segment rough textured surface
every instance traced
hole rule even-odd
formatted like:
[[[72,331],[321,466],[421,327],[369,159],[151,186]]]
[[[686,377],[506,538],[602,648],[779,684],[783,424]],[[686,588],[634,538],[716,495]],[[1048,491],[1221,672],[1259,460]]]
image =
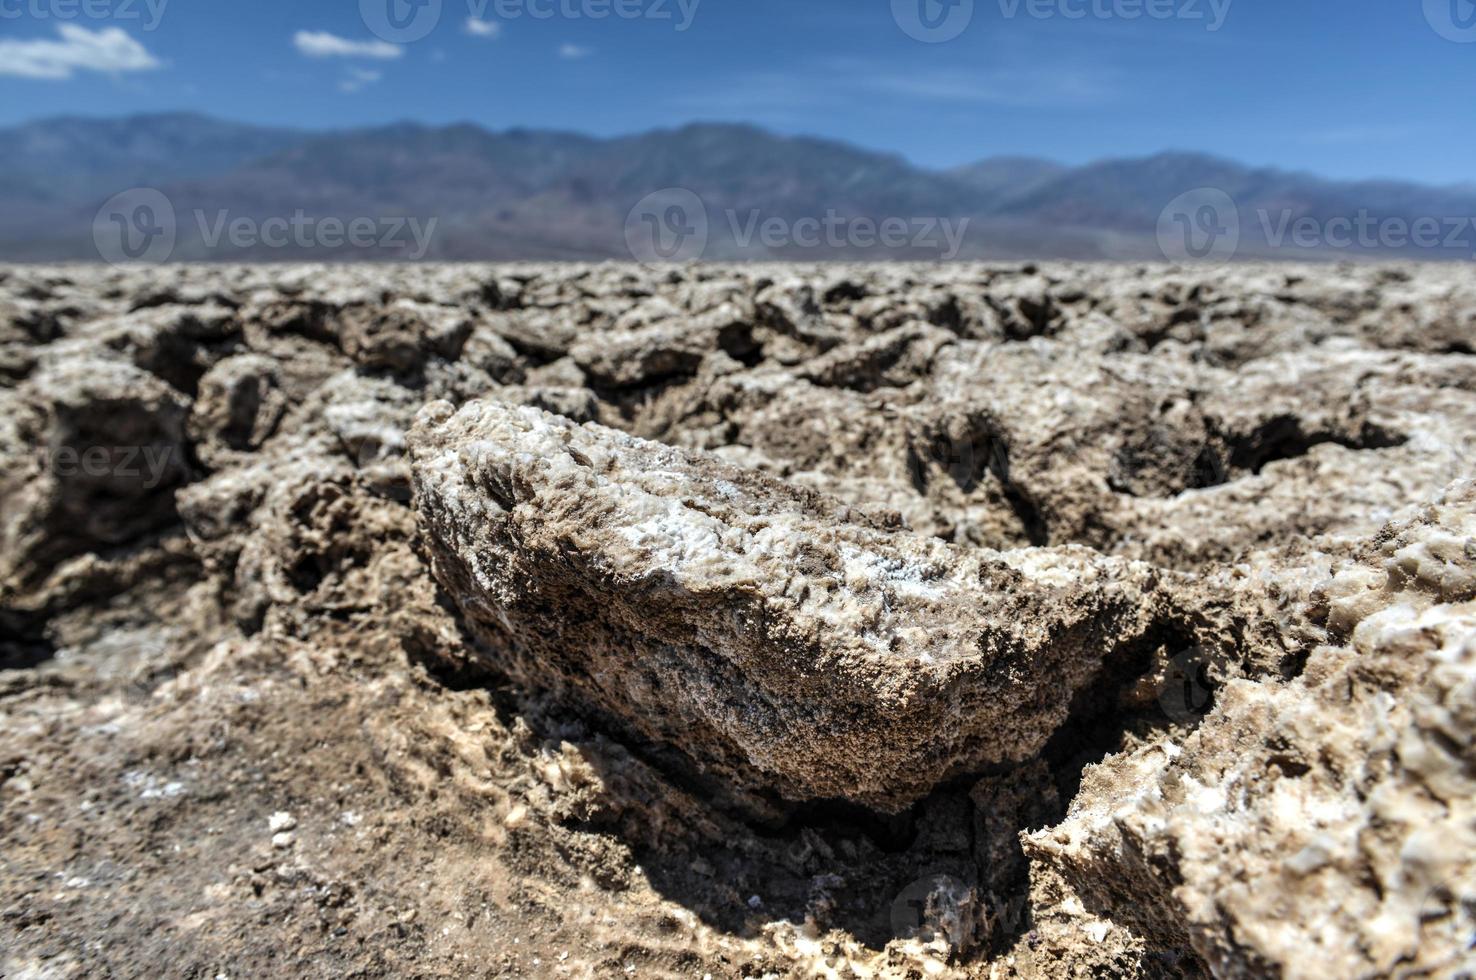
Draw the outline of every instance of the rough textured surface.
[[[609,266],[0,268],[0,973],[6,976],[1013,977],[1465,977],[1476,959],[1475,687],[1476,290],[1463,268],[796,266]]]
[[[1072,699],[1120,651],[1140,646],[1152,623],[1153,569],[1071,548],[1010,553],[962,549],[871,520],[851,508],[770,478],[591,424],[582,427],[537,409],[475,400],[457,412],[445,401],[427,406],[411,439],[416,508],[432,549],[436,575],[478,633],[525,685],[551,687],[641,736],[680,749],[720,783],[794,800],[839,798],[895,812],[922,797],[949,775],[1029,760],[1064,722]]]
[[[1094,909],[1175,946],[1192,947],[1219,976],[1448,976],[1471,966],[1476,922],[1476,778],[1476,484],[1468,480],[1347,554],[1318,560],[1332,572],[1299,613],[1328,630],[1300,677],[1287,684],[1235,681],[1217,693],[1215,712],[1181,743],[1162,741],[1103,763],[1091,772],[1068,821],[1028,837],[1027,852],[1071,881]]]

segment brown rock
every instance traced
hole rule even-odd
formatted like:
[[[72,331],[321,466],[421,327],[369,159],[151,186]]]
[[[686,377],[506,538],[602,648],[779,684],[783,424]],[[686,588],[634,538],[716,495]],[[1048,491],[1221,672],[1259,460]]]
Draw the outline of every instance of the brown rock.
[[[549,688],[628,731],[682,751],[703,771],[745,788],[795,801],[838,796],[888,810],[900,810],[952,773],[1031,757],[1065,719],[1071,699],[1115,653],[1135,643],[1148,628],[1152,576],[1147,568],[1068,549],[1002,553],[965,551],[879,523],[830,499],[706,458],[531,409],[476,401],[456,412],[445,402],[424,408],[410,439],[416,505],[440,581],[503,667],[526,684]]]

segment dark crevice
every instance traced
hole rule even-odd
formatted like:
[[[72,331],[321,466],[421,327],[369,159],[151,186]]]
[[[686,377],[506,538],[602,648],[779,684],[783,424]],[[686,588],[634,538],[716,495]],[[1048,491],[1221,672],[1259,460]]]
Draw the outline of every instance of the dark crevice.
[[[1303,420],[1293,415],[1279,415],[1263,423],[1252,432],[1241,434],[1231,434],[1227,439],[1229,450],[1229,464],[1232,468],[1258,474],[1269,463],[1305,456],[1314,446],[1331,443],[1353,450],[1375,450],[1393,448],[1406,444],[1407,437],[1366,420],[1356,433],[1339,432],[1305,427]]]
[[[756,936],[763,923],[780,918],[845,930],[871,949],[913,934],[926,939],[930,923],[918,921],[935,890],[946,884],[974,897],[964,936],[953,936],[972,961],[1004,953],[1032,928],[1027,861],[1018,834],[1058,823],[1081,785],[1084,768],[1166,729],[1193,727],[1210,707],[1200,688],[1187,701],[1198,714],[1187,719],[1169,689],[1175,682],[1174,664],[1190,672],[1196,686],[1205,682],[1188,632],[1169,617],[1112,655],[1074,700],[1066,721],[1036,758],[1017,766],[1001,766],[954,777],[902,813],[892,815],[838,799],[796,804],[772,801],[786,816],[770,823],[726,806],[708,779],[680,760],[675,748],[631,737],[616,724],[562,707],[556,717],[545,714],[548,704],[496,669],[496,654],[472,636],[450,596],[437,589],[437,602],[459,626],[463,646],[452,652],[438,635],[408,636],[403,641],[410,662],[423,668],[431,681],[453,690],[487,690],[507,725],[520,718],[543,745],[573,744],[616,795],[640,800],[568,815],[566,828],[621,839],[659,893],[691,910],[711,926],[740,936]]]
[[[719,329],[717,343],[719,349],[748,368],[756,367],[763,359],[763,348],[754,335],[754,325],[750,323],[736,322]]]
[[[271,333],[293,335],[308,341],[323,345],[335,351],[339,350],[339,337],[336,321],[340,311],[324,302],[286,300],[266,311],[261,320]]]
[[[535,339],[510,330],[504,332],[494,330],[494,333],[508,344],[516,354],[528,361],[527,368],[545,367],[568,356],[568,350],[539,342]]]
[[[906,465],[914,489],[925,497],[932,481],[941,473],[951,480],[963,494],[974,494],[991,477],[1000,495],[1019,523],[1026,540],[1033,546],[1047,546],[1050,541],[1049,521],[1033,496],[1012,479],[1009,446],[988,415],[968,421],[964,432],[955,434],[941,425],[908,444]]]
[[[1030,497],[1013,484],[1006,483],[1003,487],[1004,496],[1024,530],[1030,545],[1037,547],[1043,547],[1050,544],[1049,526],[1040,509]]]
[[[0,609],[0,671],[33,669],[54,658],[57,649],[45,634],[46,621],[44,617],[12,610]]]
[[[775,832],[776,836],[799,837],[806,828],[822,827],[851,832],[866,837],[887,853],[898,854],[907,852],[918,839],[917,806],[898,814],[887,814],[844,800],[826,800],[807,803],[797,807],[788,821]]]
[[[1086,767],[1171,729],[1193,731],[1213,707],[1214,684],[1209,675],[1209,653],[1194,643],[1190,631],[1171,615],[1162,618],[1139,637],[1109,654],[1093,677],[1074,696],[1066,719],[1038,755],[1052,774],[1063,805],[1076,796]]]
[[[166,538],[184,534],[184,525],[178,512],[176,498],[155,499],[144,512],[144,520],[104,541],[96,533],[86,537],[57,535],[48,550],[33,555],[26,575],[17,583],[23,588],[35,588],[65,562],[83,555],[94,555],[105,563],[119,560],[158,544]],[[78,591],[66,595],[65,600],[71,602],[108,596],[125,590],[124,586],[112,581],[105,565],[93,574],[76,577],[84,586],[72,586]],[[89,509],[96,513],[110,506],[117,508],[131,502],[106,493],[95,493],[82,500],[73,502],[57,520],[83,525]],[[93,584],[111,582],[112,592],[96,591]]]
[[[594,384],[588,386],[600,402],[613,407],[618,414],[620,422],[619,427],[628,431],[641,419],[643,411],[669,390],[685,385],[691,382],[696,373],[696,368],[690,371],[678,372],[662,377],[648,377],[638,385],[630,387],[616,387]],[[604,424],[613,424],[607,420]]]

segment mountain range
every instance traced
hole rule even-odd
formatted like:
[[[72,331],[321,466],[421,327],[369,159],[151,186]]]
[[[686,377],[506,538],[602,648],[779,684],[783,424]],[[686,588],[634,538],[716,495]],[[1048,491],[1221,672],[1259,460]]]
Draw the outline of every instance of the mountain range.
[[[1241,227],[1236,256],[1310,259],[1357,257],[1469,259],[1476,244],[1476,186],[1433,187],[1394,181],[1344,182],[1180,152],[1072,166],[1027,156],[997,156],[948,171],[924,169],[894,155],[818,138],[782,136],[745,124],[699,124],[609,139],[555,131],[521,129],[493,132],[469,123],[437,127],[408,123],[322,133],[252,126],[189,114],[157,114],[120,119],[52,118],[0,130],[0,153],[8,178],[0,187],[0,260],[98,260],[99,208],[123,190],[156,188],[172,208],[176,233],[171,258],[194,260],[352,259],[537,260],[631,258],[631,235],[696,233],[691,204],[673,214],[669,202],[696,202],[706,218],[705,259],[972,258],[1162,259],[1164,230],[1228,230],[1224,210],[1205,216],[1203,198],[1181,196],[1210,187],[1232,207]],[[256,235],[220,235],[233,221],[258,230],[268,218],[371,219],[379,227],[407,217],[434,231],[417,251],[409,234],[360,248],[312,235],[278,244]],[[1343,247],[1337,218],[1355,222],[1362,215],[1383,232]],[[1398,231],[1422,220],[1440,225],[1439,246],[1419,248]],[[859,221],[901,220],[909,230],[883,248]],[[934,218],[966,231],[952,248]],[[1291,234],[1298,221],[1312,230],[1297,243]],[[810,233],[829,220],[839,231]]]

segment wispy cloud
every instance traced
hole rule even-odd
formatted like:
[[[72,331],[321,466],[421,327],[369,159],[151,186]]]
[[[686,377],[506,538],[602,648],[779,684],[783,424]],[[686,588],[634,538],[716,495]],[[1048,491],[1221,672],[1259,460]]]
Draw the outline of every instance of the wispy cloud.
[[[593,54],[593,49],[570,43],[565,43],[558,48],[558,53],[559,57],[567,60],[577,60],[586,58]]]
[[[464,28],[466,33],[473,36],[492,39],[499,37],[502,31],[502,25],[497,22],[483,20],[475,16],[471,16],[465,21]]]
[[[821,89],[800,81],[795,74],[781,71],[751,71],[743,73],[720,89],[691,91],[675,95],[669,103],[685,110],[699,110],[706,115],[723,114],[738,117],[750,116],[763,121],[789,120],[800,121],[806,116],[797,110],[813,110],[838,107],[844,104],[843,93]]]
[[[401,57],[403,52],[399,46],[383,41],[354,41],[325,32],[298,31],[293,38],[293,44],[301,54],[311,57],[345,57],[389,60]]]
[[[773,120],[798,106],[812,110],[852,108],[859,103],[933,107],[990,105],[1011,108],[1076,108],[1108,103],[1122,96],[1117,74],[1107,71],[1091,73],[1066,67],[1039,65],[1031,67],[972,70],[923,69],[901,72],[857,59],[830,59],[805,68],[742,73],[726,81],[719,90],[690,91],[674,97],[671,104]]]
[[[0,75],[49,80],[67,80],[78,70],[114,74],[155,69],[161,64],[151,53],[120,28],[115,27],[94,31],[75,25],[58,25],[59,40],[42,39],[25,41],[10,39],[0,41]]]
[[[352,68],[349,73],[339,84],[339,90],[347,94],[353,94],[378,81],[383,77],[383,73],[377,70]]]
[[[1022,69],[981,71],[929,70],[906,73],[873,72],[858,77],[859,87],[880,93],[933,102],[950,102],[1022,107],[1063,107],[1092,105],[1109,101],[1116,96],[1116,87],[1106,78],[1067,69]]]

